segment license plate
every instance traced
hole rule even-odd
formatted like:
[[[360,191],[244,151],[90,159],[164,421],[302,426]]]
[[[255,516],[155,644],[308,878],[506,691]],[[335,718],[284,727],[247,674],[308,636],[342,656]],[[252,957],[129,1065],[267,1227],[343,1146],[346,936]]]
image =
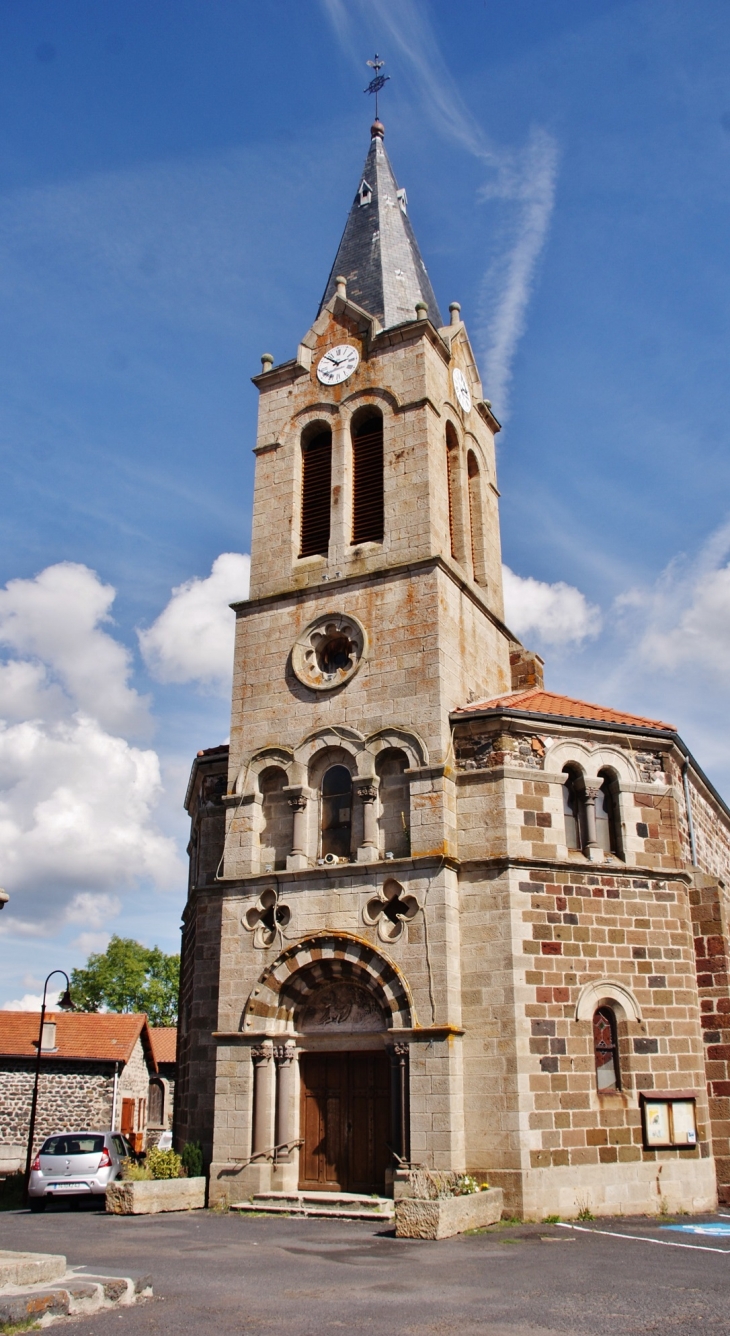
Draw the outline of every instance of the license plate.
[[[53,1189],[55,1191],[71,1191],[88,1190],[88,1183],[70,1182],[68,1183],[57,1183],[48,1185],[49,1189]]]

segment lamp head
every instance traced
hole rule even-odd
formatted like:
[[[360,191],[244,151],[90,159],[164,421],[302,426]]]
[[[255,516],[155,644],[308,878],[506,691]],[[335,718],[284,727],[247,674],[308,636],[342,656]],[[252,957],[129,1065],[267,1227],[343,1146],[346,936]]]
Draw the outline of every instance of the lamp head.
[[[71,997],[68,986],[57,1002],[58,1008],[63,1011],[72,1011],[75,1009]]]

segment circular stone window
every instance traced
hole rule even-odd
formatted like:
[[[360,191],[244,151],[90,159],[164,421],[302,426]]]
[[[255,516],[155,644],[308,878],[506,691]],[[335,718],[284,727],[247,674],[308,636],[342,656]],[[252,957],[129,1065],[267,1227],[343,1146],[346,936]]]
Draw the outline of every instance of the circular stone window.
[[[354,676],[366,654],[367,638],[364,628],[356,618],[341,614],[324,614],[309,624],[295,642],[292,652],[292,665],[294,673],[301,683],[314,690],[322,691],[331,690],[344,684]]]

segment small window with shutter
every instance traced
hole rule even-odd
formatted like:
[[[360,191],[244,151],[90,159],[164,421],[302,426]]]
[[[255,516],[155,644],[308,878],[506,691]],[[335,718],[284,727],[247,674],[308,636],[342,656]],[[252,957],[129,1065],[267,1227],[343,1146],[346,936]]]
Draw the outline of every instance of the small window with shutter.
[[[381,413],[376,413],[360,419],[353,428],[352,435],[353,470],[353,512],[352,545],[367,541],[382,542],[384,535],[384,490],[383,421]]]

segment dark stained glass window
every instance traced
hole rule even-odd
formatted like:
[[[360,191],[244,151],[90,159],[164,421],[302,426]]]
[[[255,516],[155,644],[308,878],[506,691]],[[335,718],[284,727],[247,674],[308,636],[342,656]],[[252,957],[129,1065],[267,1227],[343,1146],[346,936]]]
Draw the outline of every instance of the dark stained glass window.
[[[620,1090],[616,1020],[613,1010],[608,1007],[601,1007],[594,1013],[593,1024],[594,1052],[595,1056],[597,1087],[599,1094]]]

